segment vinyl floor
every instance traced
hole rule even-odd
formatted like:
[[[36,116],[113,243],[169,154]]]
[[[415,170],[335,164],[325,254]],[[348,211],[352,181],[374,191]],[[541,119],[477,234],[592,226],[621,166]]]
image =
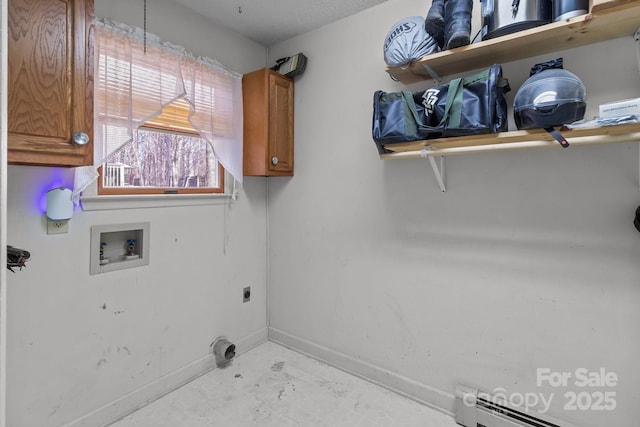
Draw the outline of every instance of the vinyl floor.
[[[115,423],[111,427],[199,427],[203,426],[236,427],[252,426],[277,427],[294,426],[321,427],[457,427],[454,418],[395,393],[272,342],[266,342],[237,357],[224,367],[213,370]]]

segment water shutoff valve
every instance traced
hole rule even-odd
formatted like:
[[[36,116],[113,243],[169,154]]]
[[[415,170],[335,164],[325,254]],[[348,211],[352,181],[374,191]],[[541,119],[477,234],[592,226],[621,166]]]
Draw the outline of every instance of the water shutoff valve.
[[[125,259],[130,260],[139,258],[139,254],[136,253],[136,240],[134,239],[128,239],[126,242],[126,248]]]

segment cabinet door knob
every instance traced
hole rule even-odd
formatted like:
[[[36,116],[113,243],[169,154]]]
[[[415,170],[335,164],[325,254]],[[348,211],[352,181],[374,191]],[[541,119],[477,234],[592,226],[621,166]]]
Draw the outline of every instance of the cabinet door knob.
[[[89,141],[89,137],[86,133],[82,132],[78,132],[73,134],[73,142],[78,145],[86,145]]]
[[[279,158],[275,156],[273,157],[272,157],[271,161],[273,165],[277,165],[279,161],[278,159]]]

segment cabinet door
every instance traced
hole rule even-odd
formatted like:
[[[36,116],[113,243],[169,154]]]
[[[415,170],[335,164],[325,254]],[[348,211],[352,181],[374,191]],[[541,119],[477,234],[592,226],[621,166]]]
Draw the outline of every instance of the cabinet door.
[[[9,163],[18,164],[71,166],[92,164],[93,159],[93,43],[92,36],[93,14],[93,0],[8,0],[8,157]],[[73,143],[73,135],[83,131],[89,138],[89,143],[85,145]]]
[[[269,76],[269,144],[268,157],[269,170],[273,172],[279,172],[283,174],[293,174],[293,133],[294,129],[293,124],[293,107],[293,84],[291,80],[282,77],[272,72]]]

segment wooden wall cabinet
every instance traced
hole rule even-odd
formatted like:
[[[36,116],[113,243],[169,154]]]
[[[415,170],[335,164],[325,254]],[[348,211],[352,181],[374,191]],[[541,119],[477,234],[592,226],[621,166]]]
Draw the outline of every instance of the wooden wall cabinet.
[[[12,164],[66,166],[89,165],[93,163],[93,0],[9,0],[8,5],[8,162]],[[85,133],[89,140],[84,146],[74,142],[74,136],[79,139],[79,133]]]
[[[244,146],[243,175],[248,176],[293,176],[294,146],[294,85],[292,79],[266,68],[243,75]]]

